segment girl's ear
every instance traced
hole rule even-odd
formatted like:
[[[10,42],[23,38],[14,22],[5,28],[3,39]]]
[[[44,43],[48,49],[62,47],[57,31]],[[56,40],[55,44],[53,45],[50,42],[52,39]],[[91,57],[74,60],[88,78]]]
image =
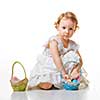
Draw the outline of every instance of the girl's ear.
[[[74,30],[74,33],[80,28],[77,26],[76,27]]]
[[[75,31],[79,29],[79,26],[76,26],[75,29]]]

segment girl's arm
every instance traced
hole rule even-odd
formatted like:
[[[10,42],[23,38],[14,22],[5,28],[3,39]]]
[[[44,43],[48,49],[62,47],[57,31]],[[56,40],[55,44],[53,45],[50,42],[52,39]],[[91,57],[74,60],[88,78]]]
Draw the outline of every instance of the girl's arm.
[[[58,45],[57,41],[53,40],[51,42],[50,40],[49,46],[52,57],[55,64],[58,70],[61,71],[63,78],[67,80],[68,79],[69,79],[68,75],[67,75],[65,70],[63,66],[62,59],[61,61],[60,55],[58,49]]]
[[[78,50],[77,53],[78,54],[80,58],[80,61],[79,65],[76,66],[78,66],[78,70],[77,71],[79,72],[83,64],[82,58]]]
[[[82,58],[78,50],[77,53],[80,57],[80,63],[75,65],[71,72],[71,79],[77,78],[80,74],[80,71],[83,64]]]
[[[82,58],[78,50],[77,53],[79,55],[80,59],[80,66],[84,65],[83,64]]]

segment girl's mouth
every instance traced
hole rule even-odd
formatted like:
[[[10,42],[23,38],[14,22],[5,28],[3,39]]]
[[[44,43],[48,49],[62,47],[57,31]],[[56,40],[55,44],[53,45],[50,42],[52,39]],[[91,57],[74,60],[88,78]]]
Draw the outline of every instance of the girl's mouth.
[[[68,39],[70,37],[67,35],[68,36],[64,35],[63,36],[64,39]]]
[[[70,37],[66,34],[67,35],[63,35],[63,37],[68,37],[66,38]]]

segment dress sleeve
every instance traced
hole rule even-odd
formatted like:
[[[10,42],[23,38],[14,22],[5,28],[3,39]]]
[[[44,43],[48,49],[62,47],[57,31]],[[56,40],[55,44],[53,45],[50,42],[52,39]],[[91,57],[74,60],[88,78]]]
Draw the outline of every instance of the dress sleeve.
[[[58,44],[58,49],[60,53],[64,50],[61,49],[63,49],[63,45],[61,41],[60,42],[60,38],[59,40],[56,36],[54,36],[50,38],[49,41],[49,42],[53,40],[55,40]]]
[[[77,51],[79,49],[79,45],[75,42],[71,40],[70,46],[70,50],[71,49],[75,51]]]

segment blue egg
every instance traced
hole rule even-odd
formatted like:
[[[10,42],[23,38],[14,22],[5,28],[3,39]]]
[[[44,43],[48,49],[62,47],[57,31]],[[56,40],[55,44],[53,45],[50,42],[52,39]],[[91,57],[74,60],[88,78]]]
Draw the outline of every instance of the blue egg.
[[[79,81],[75,79],[71,81],[74,83],[77,83]]]

